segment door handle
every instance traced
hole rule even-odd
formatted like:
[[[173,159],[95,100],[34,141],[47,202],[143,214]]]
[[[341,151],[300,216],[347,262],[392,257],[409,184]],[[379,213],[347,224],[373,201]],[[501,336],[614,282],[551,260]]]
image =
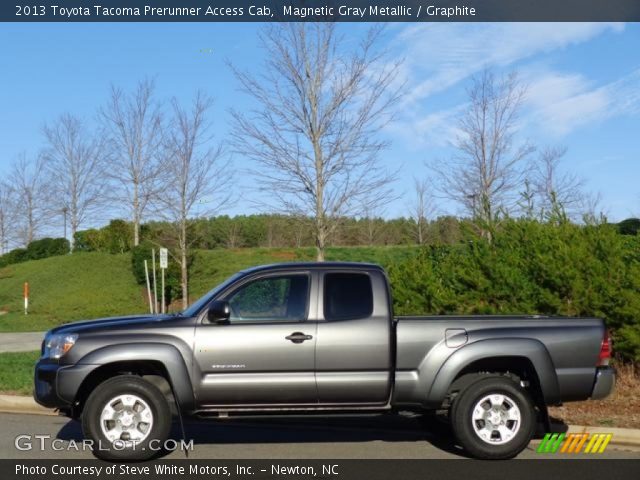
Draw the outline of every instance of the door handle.
[[[303,342],[306,340],[310,340],[313,338],[311,335],[307,335],[301,332],[295,332],[290,335],[284,338],[294,343],[298,344]]]

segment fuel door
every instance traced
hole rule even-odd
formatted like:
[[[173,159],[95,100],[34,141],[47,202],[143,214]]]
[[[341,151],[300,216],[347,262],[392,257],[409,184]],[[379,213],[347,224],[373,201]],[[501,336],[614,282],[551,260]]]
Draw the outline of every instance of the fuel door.
[[[447,347],[452,348],[457,348],[462,346],[466,344],[468,340],[468,335],[466,329],[456,328],[452,328],[450,329],[446,329],[445,334],[445,343]]]

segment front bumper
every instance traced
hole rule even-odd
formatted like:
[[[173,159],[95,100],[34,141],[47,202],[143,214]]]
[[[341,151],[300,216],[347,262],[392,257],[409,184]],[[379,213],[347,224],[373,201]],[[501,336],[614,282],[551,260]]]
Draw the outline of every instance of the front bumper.
[[[606,366],[604,367],[597,367],[596,375],[594,385],[592,390],[591,399],[594,400],[604,399],[614,391],[616,371],[613,367]]]
[[[70,409],[73,405],[78,392],[83,382],[87,376],[98,365],[62,365],[54,363],[47,359],[40,359],[35,368],[34,381],[34,398],[36,402],[45,407],[66,410]]]

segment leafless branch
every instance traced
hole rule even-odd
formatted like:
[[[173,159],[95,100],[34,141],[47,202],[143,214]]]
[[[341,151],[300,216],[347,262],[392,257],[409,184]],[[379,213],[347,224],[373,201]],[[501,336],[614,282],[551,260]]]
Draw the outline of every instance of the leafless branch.
[[[472,85],[468,92],[469,106],[459,119],[458,127],[460,131],[454,145],[458,152],[448,163],[440,163],[433,166],[439,180],[439,189],[442,195],[456,202],[475,219],[484,235],[490,237],[491,228],[499,217],[512,209],[517,199],[517,192],[523,181],[524,162],[535,149],[528,143],[516,144],[518,117],[526,91],[515,73],[498,79],[487,69],[480,75],[474,78]]]
[[[381,29],[372,27],[355,53],[344,53],[345,45],[333,23],[290,23],[267,26],[260,37],[267,57],[265,74],[258,77],[234,68],[234,72],[244,92],[253,97],[257,107],[248,114],[232,111],[235,127],[232,134],[233,144],[236,152],[256,162],[255,173],[274,204],[287,213],[313,216],[318,259],[322,260],[327,239],[336,227],[336,220],[347,214],[357,214],[367,204],[380,203],[391,195],[390,184],[395,177],[380,164],[379,154],[388,144],[379,138],[380,129],[390,118],[391,107],[399,96],[399,90],[391,90],[398,64],[383,65],[384,57],[375,47]]]
[[[79,228],[90,219],[94,218],[98,211],[104,207],[103,197],[106,186],[105,181],[103,147],[100,139],[92,136],[88,133],[79,119],[69,114],[63,114],[55,122],[44,126],[43,131],[48,144],[42,155],[44,167],[48,174],[51,187],[54,193],[52,204],[58,213],[64,210],[69,216],[71,249],[73,249],[74,237]]]
[[[160,190],[160,159],[162,136],[162,123],[161,104],[154,99],[154,82],[148,79],[138,83],[135,91],[130,94],[112,86],[108,103],[99,111],[109,158],[108,177],[114,181],[113,199],[128,210],[134,229],[134,246],[140,243],[140,224],[149,205],[157,196]]]
[[[0,254],[3,254],[7,252],[11,243],[16,240],[16,227],[18,218],[18,214],[16,200],[16,192],[13,190],[5,183],[0,183]]]
[[[15,231],[22,244],[26,246],[35,239],[42,229],[50,223],[51,217],[55,214],[51,204],[51,196],[52,190],[47,178],[43,160],[40,156],[33,160],[28,159],[23,152],[13,164],[6,189],[7,201],[14,210]]]
[[[426,234],[429,218],[435,214],[435,207],[433,195],[433,188],[428,179],[419,179],[414,177],[414,194],[412,202],[409,206],[409,211],[411,216],[415,223],[415,234],[416,240],[419,245],[423,245],[426,240]]]
[[[556,147],[549,147],[542,151],[531,170],[533,185],[540,199],[541,217],[551,220],[557,220],[573,218],[580,214],[584,197],[584,180],[575,174],[561,171],[561,163],[568,148],[561,146]]]
[[[217,212],[228,203],[232,196],[231,179],[232,173],[229,162],[225,160],[222,147],[213,145],[210,133],[210,124],[207,117],[212,105],[212,100],[202,92],[197,92],[190,106],[184,107],[174,98],[171,102],[172,117],[164,133],[162,169],[166,172],[162,193],[159,198],[160,214],[174,226],[175,237],[182,274],[182,299],[185,309],[188,304],[188,276],[187,265],[190,245],[189,230],[190,219],[196,216],[210,216]]]

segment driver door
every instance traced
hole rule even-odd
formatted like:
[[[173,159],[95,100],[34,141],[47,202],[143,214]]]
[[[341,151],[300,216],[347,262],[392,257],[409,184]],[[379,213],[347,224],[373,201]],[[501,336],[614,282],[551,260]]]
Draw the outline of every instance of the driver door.
[[[265,405],[290,405],[315,404],[318,400],[314,371],[317,321],[308,322],[313,275],[309,272],[280,272],[250,278],[224,296],[230,307],[231,314],[228,324],[209,324],[206,320],[197,327],[195,342],[196,361],[202,374],[197,401],[203,406],[232,406],[247,407]]]

